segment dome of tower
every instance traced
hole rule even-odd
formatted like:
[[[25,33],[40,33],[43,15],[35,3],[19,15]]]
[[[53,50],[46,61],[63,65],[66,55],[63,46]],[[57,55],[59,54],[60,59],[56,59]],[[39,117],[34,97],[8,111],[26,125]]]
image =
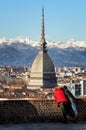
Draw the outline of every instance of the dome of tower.
[[[32,65],[31,69],[31,73],[35,73],[33,74],[38,73],[55,73],[54,65],[49,55],[47,54],[49,53],[44,53],[44,54],[39,52],[39,53],[36,57]]]
[[[29,85],[35,86],[39,86],[39,88],[51,88],[55,87],[57,83],[56,79],[56,75],[54,65],[51,59],[48,54],[49,53],[45,53],[39,52],[34,61],[31,68],[30,77],[30,84]]]
[[[51,88],[55,87],[57,83],[55,70],[54,65],[52,61],[47,52],[46,45],[47,44],[45,40],[44,27],[44,10],[42,7],[42,31],[40,43],[40,49],[38,54],[34,60],[34,61],[31,68],[30,77],[29,88],[34,89],[47,88]]]

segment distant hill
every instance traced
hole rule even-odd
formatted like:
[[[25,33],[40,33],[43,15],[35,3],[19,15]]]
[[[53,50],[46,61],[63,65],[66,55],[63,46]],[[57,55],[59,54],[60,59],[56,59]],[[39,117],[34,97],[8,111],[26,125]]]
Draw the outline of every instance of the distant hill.
[[[0,38],[0,65],[4,65],[17,66],[22,66],[26,65],[27,66],[31,66],[33,62],[34,59],[38,53],[39,47],[40,46],[39,42],[33,41],[29,38],[25,38],[13,39],[2,38],[1,40]],[[50,56],[55,66],[86,66],[86,41],[74,41],[73,39],[66,42],[57,42],[59,43],[51,42],[47,41],[47,49]]]

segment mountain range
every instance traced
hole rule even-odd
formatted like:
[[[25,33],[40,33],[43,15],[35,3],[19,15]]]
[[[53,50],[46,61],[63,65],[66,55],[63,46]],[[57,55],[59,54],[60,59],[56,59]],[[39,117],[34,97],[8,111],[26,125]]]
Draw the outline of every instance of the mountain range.
[[[28,38],[15,38],[17,39],[1,38],[0,41],[0,66],[31,66],[33,62],[34,59],[38,53],[40,45],[40,43],[39,41],[35,41],[31,40],[28,36]],[[57,42],[47,41],[47,47],[48,53],[52,60],[55,66],[86,66],[86,41],[76,41],[72,39],[71,39],[66,42],[62,41]]]

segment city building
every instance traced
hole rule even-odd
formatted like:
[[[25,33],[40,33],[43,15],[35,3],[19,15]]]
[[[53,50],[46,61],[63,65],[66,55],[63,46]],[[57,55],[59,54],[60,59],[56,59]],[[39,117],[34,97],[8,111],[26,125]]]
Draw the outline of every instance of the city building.
[[[30,80],[28,85],[28,89],[35,89],[48,88],[52,88],[56,86],[57,82],[56,76],[55,69],[54,65],[50,57],[47,52],[47,46],[46,46],[47,44],[45,40],[44,25],[44,8],[42,8],[42,31],[40,43],[40,48],[39,52],[34,61],[31,68],[30,76]]]
[[[84,78],[83,79],[80,83],[81,83],[81,96],[82,96],[86,95],[86,77]]]

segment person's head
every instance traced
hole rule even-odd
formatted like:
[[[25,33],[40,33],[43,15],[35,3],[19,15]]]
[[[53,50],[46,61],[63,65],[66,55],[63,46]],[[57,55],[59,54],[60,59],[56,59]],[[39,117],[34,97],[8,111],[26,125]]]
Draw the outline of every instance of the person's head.
[[[54,90],[65,87],[62,85],[60,86],[56,86],[55,85]]]
[[[58,86],[56,86],[55,85],[54,90],[58,89]]]

